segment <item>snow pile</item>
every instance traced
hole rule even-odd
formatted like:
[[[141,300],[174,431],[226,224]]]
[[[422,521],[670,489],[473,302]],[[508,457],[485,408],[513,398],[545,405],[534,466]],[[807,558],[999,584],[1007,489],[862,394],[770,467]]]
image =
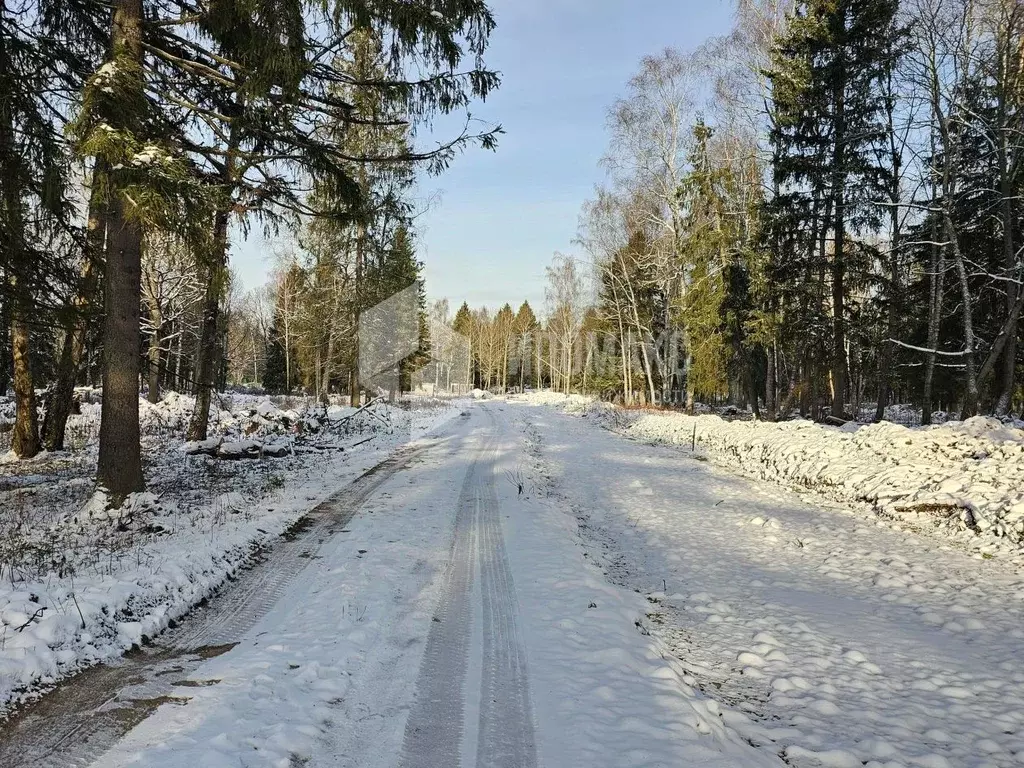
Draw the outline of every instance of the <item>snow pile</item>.
[[[724,420],[716,416],[689,416],[672,412],[628,411],[576,396],[568,397],[542,393],[528,396],[527,401],[554,405],[570,413],[594,416],[628,436],[655,443],[695,445],[716,462],[754,477],[817,491],[844,502],[867,502],[881,515],[928,528],[937,526],[953,537],[968,540],[982,534],[986,540],[982,551],[1016,551],[1024,541],[1024,432],[991,418],[975,417],[962,422],[912,428],[885,422],[868,425],[849,424],[838,428],[800,420],[777,423]]]
[[[226,397],[211,420],[211,445],[219,456],[233,452],[251,461],[225,461],[210,455],[189,455],[184,439],[193,399],[170,392],[159,404],[141,403],[145,471],[149,493],[133,495],[117,510],[93,486],[100,406],[89,396],[69,423],[69,436],[82,435],[81,445],[70,439],[72,451],[42,455],[30,461],[7,461],[0,471],[0,713],[80,669],[118,655],[159,632],[209,594],[312,507],[399,447],[462,411],[457,402],[410,411],[380,403],[366,410],[273,402],[264,397]]]

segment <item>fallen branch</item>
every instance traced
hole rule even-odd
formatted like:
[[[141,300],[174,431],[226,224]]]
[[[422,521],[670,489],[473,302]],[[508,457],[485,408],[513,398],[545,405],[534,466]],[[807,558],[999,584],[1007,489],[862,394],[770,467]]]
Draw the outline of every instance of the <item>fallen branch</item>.
[[[36,611],[25,623],[15,629],[19,633],[39,618],[46,609],[46,607],[44,606],[36,610]]]

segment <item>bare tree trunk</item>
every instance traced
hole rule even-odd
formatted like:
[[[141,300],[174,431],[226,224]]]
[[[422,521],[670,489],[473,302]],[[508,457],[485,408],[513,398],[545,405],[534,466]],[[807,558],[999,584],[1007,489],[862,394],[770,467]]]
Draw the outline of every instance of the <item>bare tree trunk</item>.
[[[313,392],[315,397],[319,398],[321,391],[322,359],[320,346],[318,342],[314,342],[314,365],[313,367],[314,373]]]
[[[689,351],[689,344],[687,344],[686,364],[686,390],[685,413],[693,415],[695,411],[695,381],[692,372],[692,355]]]
[[[30,458],[38,454],[41,448],[38,431],[38,419],[30,354],[30,336],[28,324],[25,320],[28,314],[27,302],[23,297],[19,297],[12,312],[10,333],[13,362],[13,386],[16,404],[16,416],[11,445],[13,451],[19,458]],[[16,286],[16,290],[25,290],[21,286]]]
[[[181,392],[182,374],[183,346],[184,329],[178,326],[175,347],[174,387],[174,388]]]
[[[1013,306],[1009,308],[1009,313],[994,341],[991,349],[978,375],[979,384],[984,382],[992,372],[1001,355],[1010,347],[1011,340],[1014,344],[1014,356],[1015,354],[1015,329],[1018,324],[1021,313],[1024,308],[1024,290],[1016,293],[1016,298]],[[1011,337],[1011,328],[1014,332]],[[1007,402],[1012,392],[1007,397]]]
[[[367,228],[360,215],[356,236],[356,241],[354,295],[354,312],[353,323],[354,335],[353,342],[352,375],[350,379],[350,407],[360,407],[360,389],[361,385],[359,372],[360,358],[360,338],[359,327],[362,309],[363,293],[363,277]],[[357,173],[359,187],[362,191],[366,186],[366,172],[364,166],[359,166]]]
[[[886,402],[891,392],[892,367],[895,356],[895,340],[898,334],[899,312],[899,301],[902,294],[902,285],[900,263],[901,233],[900,209],[902,153],[901,148],[897,146],[893,112],[894,99],[887,98],[887,131],[889,138],[889,152],[892,165],[892,181],[889,198],[890,208],[890,242],[889,265],[890,293],[887,321],[887,330],[888,338],[884,340],[879,356],[878,371],[878,389],[876,405],[875,421],[880,422],[884,416]],[[887,83],[890,94],[892,90],[891,77]]]
[[[77,291],[71,307],[72,313],[65,324],[65,335],[58,364],[55,383],[49,399],[43,426],[44,439],[48,451],[63,450],[67,420],[72,410],[75,384],[85,353],[89,321],[87,312],[95,300],[98,278],[98,265],[105,261],[107,215],[97,185],[94,181],[90,201],[84,261]],[[101,158],[97,158],[93,177],[107,173],[108,164]]]
[[[139,400],[141,273],[142,230],[140,224],[126,215],[125,203],[116,187],[110,202],[109,245],[104,280],[105,289],[104,304],[103,392],[97,477],[98,485],[108,490],[117,505],[129,494],[144,488],[140,445]],[[142,60],[142,0],[113,0],[112,49],[136,63]]]
[[[1008,102],[1012,99],[1019,101],[1021,80],[1020,44],[1010,42],[1015,36],[1008,28],[1004,39],[1000,40],[997,73],[998,110],[997,155],[1000,179],[1000,217],[1003,229],[1003,243],[1007,320],[1004,327],[1006,333],[1003,353],[1003,367],[995,409],[997,415],[1004,416],[1009,412],[1015,384],[1017,341],[1017,328],[1024,291],[1016,280],[1020,277],[1014,235],[1016,221],[1014,203],[1017,199],[1013,188],[1014,174],[1020,159],[1011,160],[1008,138],[1013,129]],[[983,365],[982,384],[985,379]]]
[[[535,334],[535,389],[542,389],[542,356],[543,336],[541,330],[538,328]]]
[[[152,330],[148,348],[147,359],[148,401],[156,405],[160,400],[161,342],[162,313],[159,306],[155,302],[150,308],[150,319]]]
[[[16,414],[11,446],[15,454],[21,458],[30,458],[38,454],[41,448],[38,430],[38,422],[33,375],[29,350],[31,345],[28,321],[32,314],[31,287],[27,277],[31,272],[30,257],[27,251],[21,186],[17,178],[3,179],[3,205],[9,225],[9,242],[5,243],[10,269],[7,280],[13,296],[10,307],[9,326],[13,371],[13,384],[16,406]],[[13,115],[6,103],[0,103],[0,151],[7,156],[15,151]]]
[[[65,324],[65,334],[53,389],[50,396],[43,425],[43,435],[46,448],[50,451],[63,450],[67,422],[72,407],[75,383],[84,354],[89,319],[86,314],[93,302],[97,286],[97,265],[103,258],[106,236],[106,219],[100,212],[98,195],[94,193],[89,216],[86,252],[77,294],[73,302],[73,314]]]
[[[291,348],[290,325],[290,311],[288,303],[289,296],[287,280],[291,278],[286,278],[284,290],[284,347],[286,370],[285,389],[285,394],[291,395]]]
[[[54,385],[49,397],[43,422],[42,429],[44,444],[48,451],[63,451],[66,431],[66,424],[71,412],[73,403],[75,379],[77,372],[77,362],[81,357],[81,347],[76,351],[76,343],[80,338],[76,322],[72,321],[65,326],[65,333],[58,362]]]
[[[835,218],[835,251],[832,264],[833,355],[832,366],[833,391],[831,409],[831,415],[837,418],[843,418],[845,410],[846,374],[847,362],[846,351],[845,296],[845,256],[844,252],[845,234],[845,221],[844,192],[841,185],[836,191]]]
[[[19,458],[30,458],[38,454],[41,448],[38,429],[38,418],[30,353],[31,342],[28,320],[32,313],[29,288],[23,281],[11,276],[8,282],[14,296],[10,312],[10,339],[13,364],[13,387],[15,396],[16,412],[11,448]],[[11,259],[15,269],[28,268],[24,247],[24,225],[21,217],[22,203],[19,192],[12,183],[5,191],[5,207],[12,224]],[[4,129],[10,128],[9,124],[4,124]]]
[[[1003,228],[1003,256],[1005,276],[1005,304],[1007,316],[978,375],[979,387],[984,385],[1001,357],[1002,368],[994,411],[998,415],[1005,415],[1009,412],[1015,382],[1018,324],[1024,304],[1024,292],[1018,282],[1022,271],[1018,268],[1014,229],[1016,219],[1013,204],[1015,200],[1010,171],[1008,166],[1007,130],[1000,130],[999,135],[998,160],[1000,168],[1000,217]],[[1001,116],[1001,121],[1005,122],[1006,118]]]
[[[952,219],[945,201],[944,202],[944,216],[947,238],[952,249],[958,276],[961,293],[962,313],[965,349],[965,393],[961,417],[965,419],[977,414],[979,401],[978,381],[975,370],[975,338],[973,326],[973,312],[968,277]]]
[[[9,377],[7,365],[0,365],[0,396],[6,396],[9,384]],[[8,348],[9,336],[1,333],[0,334],[0,359],[1,360],[11,353]],[[0,328],[10,327],[7,318],[8,313],[0,310]]]
[[[195,365],[195,405],[187,433],[187,438],[194,441],[207,439],[209,413],[212,394],[215,384],[218,332],[220,313],[220,302],[227,276],[228,225],[229,211],[225,208],[216,212],[214,223],[214,243],[211,255],[203,306],[203,314]]]
[[[620,315],[617,311],[618,319],[620,353],[622,369],[623,383],[623,393],[626,405],[631,404],[631,372],[629,362],[629,350],[627,338]]]
[[[333,356],[334,358],[336,337],[333,317],[329,322],[331,323],[328,333],[328,344],[326,353],[326,357],[323,362],[323,371],[321,381],[320,399],[326,406],[329,402],[329,392],[332,364]]]
[[[937,243],[938,237],[937,227],[933,221],[931,237],[933,245],[931,263],[929,316],[928,325],[928,351],[925,358],[924,386],[922,412],[922,425],[930,425],[933,409],[933,385],[939,339],[944,290],[944,277],[946,268],[943,248]]]
[[[814,401],[812,363],[812,356],[810,350],[806,350],[801,367],[800,398],[800,414],[802,418],[814,419]]]
[[[847,124],[845,116],[847,75],[843,53],[839,56],[838,71],[833,75],[834,91],[835,126],[832,187],[831,191],[834,201],[834,251],[832,265],[833,354],[832,359],[833,394],[830,414],[838,419],[845,416],[845,406],[847,362],[846,354],[845,287],[846,263],[845,242],[845,220],[846,208],[845,187],[847,180],[847,170],[845,166]],[[845,20],[837,20],[837,39],[843,38]]]
[[[110,238],[105,275],[103,374],[103,392],[101,412],[100,443],[97,477],[98,484],[109,491],[116,505],[129,494],[144,488],[140,449],[139,402],[141,268],[142,231],[139,224],[125,217],[123,202],[115,198],[112,207]],[[139,5],[128,0],[122,0],[122,5]]]

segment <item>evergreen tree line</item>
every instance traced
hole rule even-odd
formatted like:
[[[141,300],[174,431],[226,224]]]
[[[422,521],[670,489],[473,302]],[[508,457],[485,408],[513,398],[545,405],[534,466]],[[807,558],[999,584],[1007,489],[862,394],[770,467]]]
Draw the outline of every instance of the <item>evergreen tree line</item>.
[[[609,114],[611,141],[604,165],[608,176],[580,215],[579,244],[591,266],[575,298],[556,260],[545,337],[575,360],[572,388],[602,379],[602,392],[626,402],[678,402],[691,409],[700,401],[746,405],[760,418],[881,419],[891,404],[915,404],[925,424],[935,415],[1020,414],[1024,405],[1021,377],[1021,311],[1024,306],[1024,5],[1015,0],[741,0],[732,33],[686,54],[671,50],[646,58]],[[592,310],[598,341],[585,331]]]
[[[17,413],[10,446],[21,458],[61,448],[76,384],[103,385],[97,481],[116,501],[144,487],[139,426],[140,390],[155,401],[164,387],[188,391],[197,398],[187,437],[205,439],[214,389],[252,367],[254,379],[274,375],[274,355],[295,356],[277,389],[303,386],[323,394],[341,382],[356,391],[359,316],[362,309],[415,280],[419,273],[412,230],[411,188],[418,168],[439,173],[467,145],[493,147],[498,129],[473,130],[467,109],[499,84],[481,60],[495,22],[484,0],[317,0],[19,0],[0,9],[0,258],[0,320],[7,331],[0,343],[0,395],[12,389]],[[233,284],[229,256],[232,244],[253,228],[296,234],[296,255],[282,261],[271,300],[259,293],[242,298]],[[434,115],[464,112],[466,128],[445,138],[416,142]]]

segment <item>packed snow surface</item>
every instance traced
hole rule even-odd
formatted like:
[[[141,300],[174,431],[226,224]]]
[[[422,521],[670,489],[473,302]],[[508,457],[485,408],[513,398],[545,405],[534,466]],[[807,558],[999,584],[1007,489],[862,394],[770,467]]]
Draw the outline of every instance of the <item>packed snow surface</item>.
[[[987,555],[1018,555],[1024,542],[1024,431],[985,416],[927,427],[908,427],[887,422],[833,427],[802,420],[782,422],[729,421],[713,415],[689,416],[674,412],[625,410],[584,397],[541,392],[523,397],[529,402],[553,405],[573,414],[587,416],[629,437],[648,442],[695,447],[700,454],[721,465],[755,478],[821,493],[839,501],[868,503],[880,515],[908,526],[940,532]]]
[[[433,424],[459,413],[455,403],[408,411],[381,405],[355,415],[357,409],[300,404],[284,410],[268,399],[245,396],[223,397],[211,417],[211,443],[220,447],[217,458],[192,454],[181,438],[192,412],[192,399],[170,392],[158,405],[140,401],[148,492],[131,496],[119,509],[111,509],[103,493],[92,494],[100,404],[87,401],[69,423],[69,442],[76,450],[19,461],[9,454],[0,465],[0,713],[84,667],[113,658],[158,633],[208,595],[307,510]]]
[[[720,704],[723,722],[751,744],[800,768],[930,766],[945,768],[1019,765],[1024,757],[1024,580],[1007,561],[980,559],[942,541],[878,524],[863,513],[729,473],[674,448],[626,440],[593,422],[534,407],[526,419],[535,444],[535,464],[578,523],[585,545],[612,581],[647,595],[646,630],[663,641],[685,670],[683,678]],[[933,439],[899,443],[905,452],[975,433],[974,450],[1015,447],[1017,436],[977,422],[929,432]],[[696,420],[723,447],[728,435],[798,434],[823,444],[841,433],[798,428],[737,429],[718,420]],[[677,420],[640,417],[632,434],[673,435]],[[874,450],[893,434],[883,427],[876,438],[836,444]],[[830,452],[849,466],[863,464]]]
[[[207,766],[308,766],[312,768],[451,768],[455,765],[486,767],[635,768],[675,765],[764,768],[778,764],[775,756],[754,751],[724,721],[720,705],[682,680],[682,666],[670,657],[663,641],[637,630],[647,604],[643,596],[609,583],[578,544],[575,519],[533,482],[540,479],[524,461],[530,444],[515,410],[492,402],[478,405],[440,436],[421,461],[390,480],[294,583],[275,608],[234,649],[200,667],[179,694],[188,701],[165,704],[95,764],[93,768]],[[467,639],[432,654],[430,638],[451,622]],[[467,573],[466,592],[451,604],[451,571]],[[506,473],[527,477],[533,490],[520,494]],[[449,741],[429,740],[429,730],[443,728]],[[448,694],[441,700],[419,698],[433,689]],[[508,714],[513,709],[532,716],[525,720]],[[465,611],[454,609],[464,597]]]

